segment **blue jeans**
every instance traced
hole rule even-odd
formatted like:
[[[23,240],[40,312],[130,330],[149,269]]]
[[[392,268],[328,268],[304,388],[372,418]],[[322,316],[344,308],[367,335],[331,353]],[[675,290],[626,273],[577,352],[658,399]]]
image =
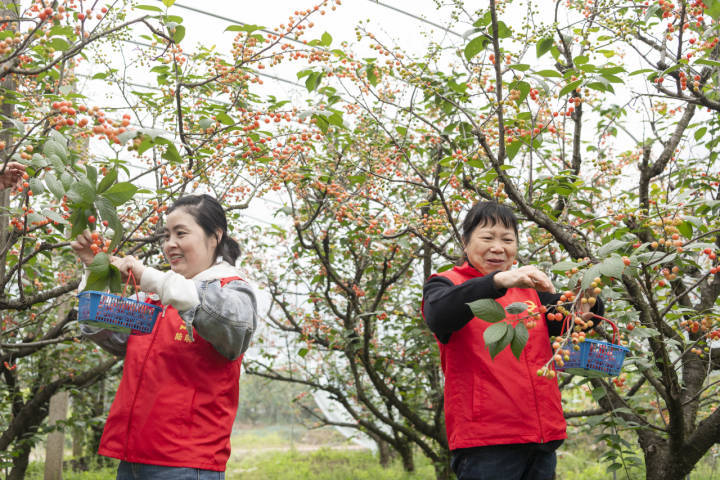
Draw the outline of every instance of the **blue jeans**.
[[[557,460],[555,450],[562,441],[545,444],[530,444],[498,445],[461,449],[452,452],[451,466],[459,480],[550,480],[554,479]]]
[[[224,480],[225,476],[223,472],[192,468],[173,467],[135,463],[121,461],[118,468],[116,480]]]

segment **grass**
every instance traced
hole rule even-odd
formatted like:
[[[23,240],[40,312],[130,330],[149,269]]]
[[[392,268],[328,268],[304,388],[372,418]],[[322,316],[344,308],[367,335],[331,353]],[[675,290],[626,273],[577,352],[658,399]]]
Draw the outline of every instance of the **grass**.
[[[433,467],[426,462],[417,468],[417,472],[410,474],[404,472],[398,463],[386,469],[380,466],[376,458],[368,451],[333,450],[324,448],[316,451],[302,452],[295,450],[249,455],[245,458],[228,464],[226,479],[259,480],[331,480],[346,479],[369,480],[427,480],[434,479]]]
[[[400,463],[396,462],[386,469],[380,466],[376,457],[369,450],[359,450],[333,429],[308,431],[295,426],[273,426],[260,428],[238,430],[232,437],[233,452],[227,467],[226,480],[331,480],[435,480],[433,466],[420,454],[416,454],[416,472],[409,474],[404,471]],[[558,462],[557,477],[584,480],[607,480],[614,477],[607,470],[608,464],[600,462],[601,450],[590,445],[574,445],[567,441],[558,452]],[[716,448],[703,459],[689,476],[689,480],[720,480],[720,451]],[[116,466],[88,472],[63,472],[64,480],[114,480]],[[628,471],[618,470],[615,475],[618,480],[644,479],[644,468],[635,468]],[[27,480],[41,480],[43,476],[43,463],[33,461],[26,475]]]

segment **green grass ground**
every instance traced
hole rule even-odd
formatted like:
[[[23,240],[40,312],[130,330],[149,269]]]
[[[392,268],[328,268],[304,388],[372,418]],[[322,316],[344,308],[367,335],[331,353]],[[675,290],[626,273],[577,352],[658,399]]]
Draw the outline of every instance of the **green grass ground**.
[[[275,426],[238,432],[232,437],[233,452],[227,468],[226,480],[388,480],[434,480],[434,469],[422,455],[416,455],[416,472],[409,474],[404,471],[398,461],[385,470],[369,450],[361,450],[334,431],[305,431],[297,427]],[[568,478],[580,480],[611,480],[614,476],[607,471],[607,465],[599,461],[600,451],[587,446],[579,447],[566,443],[559,452],[558,478]],[[720,459],[709,454],[687,480],[720,480]],[[115,467],[83,473],[64,472],[63,480],[113,480],[115,476]],[[636,469],[627,471],[619,470],[616,475],[617,480],[633,480],[645,478],[642,470]],[[43,463],[34,462],[25,477],[29,480],[41,480],[43,476]],[[716,448],[713,455],[718,455],[720,451]]]

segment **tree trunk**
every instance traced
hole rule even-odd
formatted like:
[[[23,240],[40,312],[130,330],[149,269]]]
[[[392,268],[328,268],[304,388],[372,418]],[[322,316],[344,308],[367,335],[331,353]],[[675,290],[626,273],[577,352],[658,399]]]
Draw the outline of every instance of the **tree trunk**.
[[[376,435],[368,432],[368,434],[375,442],[377,446],[378,450],[379,461],[380,465],[384,468],[388,468],[391,464],[394,458],[396,457],[395,452],[389,444]]]
[[[46,443],[46,450],[44,474],[44,480],[62,480],[65,434],[62,426],[49,434]],[[59,422],[66,421],[69,401],[69,392],[65,390],[57,393],[51,397],[49,408],[49,426],[54,426]]]
[[[29,441],[22,441],[17,443],[17,448],[12,452],[17,456],[14,456],[12,468],[6,480],[24,480],[29,461],[29,457],[31,452],[32,446]]]
[[[10,188],[0,190],[0,252],[3,252],[0,258],[0,279],[5,278],[6,268],[6,259],[7,253],[5,249],[7,245],[9,233],[8,226],[9,220],[9,216],[6,212],[10,202]],[[7,75],[0,83],[0,93],[5,90],[14,91],[16,87],[16,83],[12,75]],[[7,5],[14,5],[14,1],[10,0],[0,0],[0,16],[5,17],[17,17],[13,11],[6,8]],[[0,112],[8,118],[12,118],[15,110],[14,103],[2,101],[0,104]],[[5,142],[8,146],[12,144],[12,133],[9,132],[0,134],[0,140]],[[2,168],[7,160],[7,152],[11,149],[6,149],[0,159],[0,168]],[[3,129],[7,129],[11,126],[10,122],[3,121],[2,124]],[[8,28],[15,31],[17,24],[13,22],[9,24]],[[2,291],[0,297],[4,297],[6,292]]]
[[[449,452],[445,452],[449,454],[444,456],[442,461],[434,463],[434,467],[436,478],[436,480],[451,480],[455,478],[454,474],[450,466],[450,459]]]
[[[396,448],[397,451],[400,455],[402,460],[403,468],[405,471],[410,473],[415,472],[415,468],[413,454],[411,447],[408,442],[399,442]]]
[[[679,455],[671,452],[666,442],[659,444],[653,444],[644,449],[644,453],[646,470],[646,480],[686,480],[691,471],[686,471]]]

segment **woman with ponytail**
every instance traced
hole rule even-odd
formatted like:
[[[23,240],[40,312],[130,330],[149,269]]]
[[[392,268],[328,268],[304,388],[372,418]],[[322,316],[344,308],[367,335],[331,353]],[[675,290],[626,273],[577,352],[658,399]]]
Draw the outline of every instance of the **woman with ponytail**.
[[[129,335],[82,325],[84,333],[109,352],[125,357],[123,375],[106,423],[99,450],[99,454],[121,459],[116,479],[180,480],[189,479],[223,479],[230,448],[230,436],[238,404],[238,386],[242,357],[256,328],[256,304],[253,292],[234,266],[240,251],[239,244],[228,236],[226,215],[218,201],[207,195],[182,196],[167,212],[162,248],[172,270],[163,272],[147,266],[132,256],[112,257],[111,261],[125,277],[132,274],[138,281],[147,301],[164,307],[152,333],[144,336]],[[93,259],[90,232],[85,232],[70,244],[82,262],[89,266]]]

